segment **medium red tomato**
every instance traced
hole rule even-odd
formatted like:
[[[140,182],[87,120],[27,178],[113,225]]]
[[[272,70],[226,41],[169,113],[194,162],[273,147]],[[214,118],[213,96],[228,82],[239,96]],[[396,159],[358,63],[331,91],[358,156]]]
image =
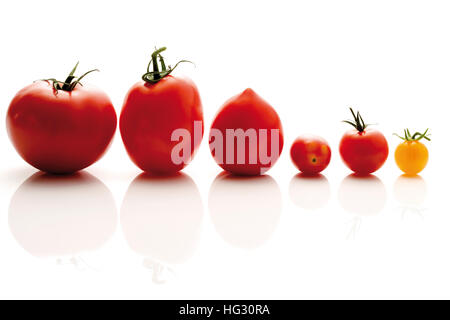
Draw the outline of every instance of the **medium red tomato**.
[[[193,157],[196,150],[200,144],[203,136],[203,114],[200,96],[195,84],[190,79],[177,78],[170,75],[177,65],[173,68],[166,69],[165,63],[160,53],[167,48],[164,47],[153,52],[149,66],[153,62],[153,72],[147,69],[147,73],[143,75],[143,81],[136,83],[129,91],[125,99],[120,118],[120,130],[123,141],[130,158],[138,167],[144,171],[156,174],[173,174],[184,168]],[[184,142],[185,148],[178,150],[177,145]],[[180,131],[184,141],[179,142],[180,136],[175,133]],[[158,59],[161,64],[162,71],[159,70]]]
[[[96,70],[91,70],[78,78],[74,76],[78,63],[64,82],[52,79],[35,82],[18,92],[12,101],[8,109],[6,123],[9,136],[15,148],[25,161],[36,168],[46,172],[60,174],[72,173],[85,168],[97,161],[106,151],[112,140],[117,124],[117,118],[113,105],[105,93],[93,87],[86,85],[81,85],[80,80],[87,74]]]
[[[262,174],[272,167],[279,157],[282,151],[283,145],[283,132],[280,119],[274,108],[264,100],[251,89],[246,90],[228,100],[221,108],[217,114],[211,126],[210,139],[210,147],[212,155],[218,164],[225,170],[231,173],[239,175],[258,175]]]
[[[326,140],[320,137],[307,135],[298,137],[294,142],[290,150],[291,158],[296,167],[302,172],[308,175],[314,175],[319,173],[327,167],[331,158],[331,150]]]
[[[353,126],[355,129],[345,133],[340,142],[340,152],[342,159],[347,166],[358,175],[366,175],[377,171],[385,162],[388,156],[389,150],[387,141],[382,133],[373,129],[368,129],[359,112],[356,115],[350,107],[351,111],[355,121],[343,121]]]

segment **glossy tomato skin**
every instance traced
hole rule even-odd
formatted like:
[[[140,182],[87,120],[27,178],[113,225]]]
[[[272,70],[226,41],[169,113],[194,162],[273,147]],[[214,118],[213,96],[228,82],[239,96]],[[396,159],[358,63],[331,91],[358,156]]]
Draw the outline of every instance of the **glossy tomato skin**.
[[[132,161],[142,170],[150,173],[168,175],[176,173],[185,167],[186,163],[177,164],[172,161],[172,150],[180,141],[171,141],[172,132],[177,129],[185,129],[191,134],[191,153],[188,159],[192,159],[196,150],[200,145],[204,130],[202,104],[197,87],[190,79],[174,77],[168,75],[155,84],[147,83],[143,81],[136,83],[129,91],[125,99],[120,118],[120,130],[123,142]],[[200,137],[194,137],[194,125],[197,120],[201,125]]]
[[[395,151],[395,160],[398,167],[407,175],[415,175],[421,172],[426,166],[428,162],[429,155],[427,147],[423,143],[419,141],[405,141],[398,145]]]
[[[112,140],[117,124],[117,118],[113,105],[105,93],[93,87],[86,85],[77,85],[72,92],[60,90],[56,93],[49,81],[38,81],[19,91],[13,99],[8,109],[6,123],[8,134],[15,148],[25,161],[39,170],[56,174],[63,174],[72,173],[84,169],[98,160],[106,151]]]
[[[274,108],[251,89],[248,88],[241,93],[231,98],[221,107],[216,115],[211,127],[210,142],[211,153],[216,161],[224,170],[236,175],[260,175],[264,173],[273,166],[278,159],[282,151],[284,142],[283,131],[281,121],[277,113]],[[249,158],[249,144],[247,139],[244,151],[239,146],[238,142],[234,144],[234,159],[230,162],[226,161],[227,155],[227,144],[226,133],[227,129],[237,130],[241,129],[245,132],[249,129],[255,129],[258,133],[260,129],[267,129],[267,139],[263,142],[260,135],[258,135],[257,150],[256,152],[257,156],[255,163],[252,163]],[[213,130],[220,132],[223,137],[223,141],[222,158],[213,148],[211,142],[213,142]],[[263,143],[267,146],[267,156],[273,156],[273,160],[268,165],[260,158],[260,150]],[[271,129],[278,130],[278,147],[274,155],[271,154],[272,146]],[[238,163],[238,153],[246,154],[244,163]]]
[[[362,133],[357,130],[350,130],[345,133],[341,140],[339,148],[342,160],[352,171],[359,175],[367,175],[376,171],[384,164],[388,156],[389,152],[388,144],[386,139],[382,133],[376,130],[370,129],[365,129]]]
[[[316,175],[325,169],[331,161],[331,149],[326,140],[317,136],[305,135],[297,138],[292,145],[290,152],[291,158],[296,167],[302,172],[307,175]]]

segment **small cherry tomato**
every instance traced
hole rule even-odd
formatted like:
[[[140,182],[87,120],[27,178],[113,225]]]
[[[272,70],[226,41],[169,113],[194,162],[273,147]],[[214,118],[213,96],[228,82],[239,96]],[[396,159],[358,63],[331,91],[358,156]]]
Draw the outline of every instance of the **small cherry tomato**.
[[[355,121],[343,121],[353,126],[355,129],[345,133],[341,140],[339,149],[342,160],[348,167],[358,175],[366,175],[377,171],[385,162],[388,156],[389,150],[387,140],[381,132],[373,129],[368,129],[359,112],[356,115],[350,107],[350,111],[351,111]]]
[[[290,150],[291,158],[296,167],[302,172],[308,175],[314,175],[319,173],[327,167],[331,158],[331,150],[326,140],[320,137],[305,135],[297,138],[294,142]]]
[[[92,70],[79,77],[74,77],[78,62],[64,82],[51,79],[34,82],[17,93],[9,106],[6,123],[9,136],[16,150],[25,161],[39,170],[51,173],[62,174],[72,173],[84,169],[100,159],[110,145],[116,129],[117,121],[115,110],[108,96],[100,90],[88,85],[81,85],[80,81],[89,73],[97,70]]]
[[[430,139],[427,134],[428,133],[428,129],[423,133],[416,132],[415,134],[411,135],[408,129],[405,129],[403,137],[396,135],[404,141],[397,146],[395,153],[395,160],[397,165],[405,174],[410,175],[415,175],[422,171],[426,167],[428,160],[429,154],[427,148],[420,140],[423,139],[430,141]]]

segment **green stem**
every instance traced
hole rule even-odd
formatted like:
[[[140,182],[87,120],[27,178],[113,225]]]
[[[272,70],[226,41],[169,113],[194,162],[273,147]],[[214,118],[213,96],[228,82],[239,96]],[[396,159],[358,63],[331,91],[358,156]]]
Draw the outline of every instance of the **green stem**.
[[[427,128],[424,133],[416,132],[412,135],[411,134],[409,130],[410,129],[404,129],[404,136],[401,136],[395,133],[393,134],[396,136],[405,141],[419,141],[422,139],[424,139],[428,141],[431,141],[430,137],[430,134],[428,134],[429,129]]]
[[[75,66],[72,70],[69,75],[64,82],[64,83],[61,89],[65,91],[72,91],[70,90],[71,84],[72,82],[75,77],[74,78],[74,74],[79,64],[79,62],[77,62]]]
[[[360,132],[365,132],[363,131],[367,128],[368,124],[365,123],[361,116],[359,110],[355,115],[355,113],[352,108],[349,108],[353,117],[353,120],[344,120],[343,122],[347,123],[351,125],[357,130]]]
[[[77,83],[78,84],[82,85],[80,81],[87,75],[92,72],[96,71],[100,71],[98,69],[94,69],[89,71],[85,73],[80,77],[77,77],[74,75],[76,71],[79,64],[79,62],[77,62],[77,63],[68,76],[64,82],[56,80],[55,78],[45,79],[43,80],[46,81],[51,81],[53,87],[57,94],[59,90],[70,92],[76,87]]]
[[[158,80],[161,79],[161,76],[158,65],[158,56],[160,56],[160,53],[166,50],[166,47],[163,47],[157,50],[152,53],[153,72],[153,76],[154,80]],[[163,61],[163,59],[161,56],[160,60]]]
[[[177,63],[174,67],[168,66],[167,69],[163,56],[162,58],[161,52],[165,51],[167,47],[163,47],[155,50],[152,54],[150,62],[149,62],[147,67],[147,71],[142,77],[143,80],[148,83],[154,84],[156,83],[165,77],[171,74],[172,71],[182,62],[191,62],[187,60],[182,60]],[[150,71],[150,67],[153,63],[153,71]],[[159,63],[162,66],[160,71]]]

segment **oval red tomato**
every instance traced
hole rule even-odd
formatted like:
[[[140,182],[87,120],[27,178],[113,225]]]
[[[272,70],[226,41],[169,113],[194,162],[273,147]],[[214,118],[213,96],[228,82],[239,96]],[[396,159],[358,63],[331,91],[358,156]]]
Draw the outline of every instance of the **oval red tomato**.
[[[225,170],[231,173],[239,175],[259,175],[271,168],[278,159],[282,151],[283,145],[283,132],[280,119],[274,108],[264,100],[251,89],[246,90],[228,100],[221,108],[218,112],[211,126],[210,139],[210,147],[212,155],[218,164]]]
[[[290,150],[291,158],[296,167],[302,172],[308,175],[314,175],[319,173],[327,167],[331,158],[331,150],[326,140],[320,137],[307,135],[298,137],[294,142]]]
[[[366,175],[377,171],[385,162],[388,156],[389,150],[387,140],[381,132],[373,129],[367,129],[367,126],[362,119],[359,112],[355,115],[352,109],[350,109],[354,118],[354,122],[350,121],[345,121],[356,128],[345,133],[341,140],[339,149],[342,159],[347,166],[358,175]]]
[[[45,172],[61,174],[72,173],[85,168],[97,161],[106,151],[113,137],[117,123],[116,113],[110,100],[104,92],[87,85],[82,86],[79,82],[84,75],[79,78],[74,77],[75,67],[65,82],[60,82],[53,79],[45,81],[38,81],[26,87],[17,93],[9,106],[6,123],[9,136],[15,148],[25,161],[36,168]]]
[[[173,174],[183,169],[192,158],[201,141],[203,134],[203,114],[200,96],[197,88],[191,80],[171,76],[170,73],[174,68],[166,70],[162,59],[162,72],[158,67],[152,72],[148,71],[143,77],[144,81],[136,83],[129,91],[125,99],[120,118],[120,130],[123,141],[130,158],[138,167],[144,171],[156,174]],[[181,162],[173,160],[173,152],[179,141],[171,139],[175,130],[183,130],[189,134],[189,150],[181,156],[186,160]],[[152,53],[152,60],[154,68],[161,59],[160,52],[166,48],[162,48]]]

